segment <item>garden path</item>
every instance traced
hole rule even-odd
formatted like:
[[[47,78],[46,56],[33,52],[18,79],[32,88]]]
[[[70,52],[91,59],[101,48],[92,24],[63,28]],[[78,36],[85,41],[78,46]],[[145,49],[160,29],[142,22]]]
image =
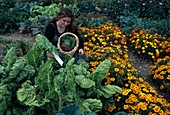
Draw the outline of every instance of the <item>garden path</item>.
[[[133,62],[134,66],[139,73],[140,76],[144,78],[146,82],[148,82],[151,86],[155,88],[158,93],[159,94],[165,97],[165,98],[169,103],[170,101],[170,95],[168,94],[163,93],[159,88],[153,81],[150,75],[150,66],[154,64],[153,63],[151,60],[146,60],[148,59],[141,58],[135,54],[134,55],[134,50],[133,52],[132,48],[129,47],[128,50],[129,57]]]

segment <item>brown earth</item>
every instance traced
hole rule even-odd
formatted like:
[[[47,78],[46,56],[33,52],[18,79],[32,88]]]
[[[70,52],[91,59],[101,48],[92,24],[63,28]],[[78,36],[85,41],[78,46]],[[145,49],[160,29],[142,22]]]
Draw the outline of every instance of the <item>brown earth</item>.
[[[9,44],[13,42],[14,44],[17,40],[21,41],[24,41],[30,43],[34,43],[35,41],[34,37],[30,35],[26,34],[20,34],[16,32],[16,33],[7,34],[3,35],[0,35],[0,64],[4,62],[3,61],[5,51],[4,51],[6,48],[8,43]]]

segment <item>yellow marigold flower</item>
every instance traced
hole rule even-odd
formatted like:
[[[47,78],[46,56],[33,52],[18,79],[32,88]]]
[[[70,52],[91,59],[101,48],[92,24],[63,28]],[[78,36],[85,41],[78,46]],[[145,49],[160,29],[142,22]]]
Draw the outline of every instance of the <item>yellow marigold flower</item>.
[[[165,115],[164,111],[162,110],[160,110],[159,113],[159,115]]]
[[[132,67],[132,66],[129,62],[127,66],[130,67],[128,68]]]
[[[162,80],[164,79],[164,76],[162,76],[158,77]]]
[[[143,78],[139,78],[139,81],[142,82],[144,81]]]
[[[142,47],[142,50],[146,49],[144,48],[146,47]]]
[[[109,110],[107,111],[112,112],[116,107],[117,106],[113,105],[107,109]]]
[[[167,80],[170,80],[170,75],[168,75]]]
[[[130,85],[126,83],[125,86],[128,87]]]
[[[148,46],[146,45],[143,47],[148,48]]]
[[[110,78],[110,81],[115,81],[115,78]]]
[[[144,103],[140,103],[140,106],[143,111],[147,110],[147,105],[144,101]]]
[[[121,98],[122,97],[118,96],[117,101],[119,102]]]
[[[150,111],[148,115],[153,115],[152,111],[151,113]]]
[[[145,50],[142,50],[142,53],[145,53]]]
[[[123,75],[125,73],[123,72],[125,71],[121,70],[118,72]]]
[[[106,46],[108,44],[106,42],[102,42],[103,46]]]
[[[84,37],[87,37],[87,34],[85,34]]]
[[[125,110],[129,108],[129,105],[124,105],[123,107]]]
[[[136,110],[137,107],[135,106],[131,106],[132,111],[133,110]]]
[[[90,38],[94,41],[96,41],[95,37]]]
[[[152,56],[152,59],[156,58],[154,57],[156,56]]]
[[[153,108],[154,112],[158,113],[160,111],[160,107],[158,106],[156,106]]]
[[[128,95],[128,93],[132,91],[131,89],[125,89],[122,94],[124,95]]]
[[[161,90],[165,88],[164,87],[162,84],[160,87]]]
[[[119,68],[115,68],[114,71],[117,72],[119,71]]]

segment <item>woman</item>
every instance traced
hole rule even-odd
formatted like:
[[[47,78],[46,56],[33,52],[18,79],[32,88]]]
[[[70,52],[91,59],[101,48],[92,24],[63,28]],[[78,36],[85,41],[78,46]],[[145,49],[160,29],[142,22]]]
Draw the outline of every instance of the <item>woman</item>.
[[[84,42],[78,29],[76,26],[76,20],[74,14],[72,10],[68,8],[65,8],[61,9],[57,16],[52,20],[49,22],[45,29],[45,35],[51,43],[57,47],[57,43],[58,37],[62,35],[63,33],[67,32],[71,32],[75,34],[79,39],[79,45],[78,49],[74,55],[75,58],[80,57],[84,55],[85,54],[84,49]],[[52,53],[47,52],[47,55],[51,57],[54,57]]]

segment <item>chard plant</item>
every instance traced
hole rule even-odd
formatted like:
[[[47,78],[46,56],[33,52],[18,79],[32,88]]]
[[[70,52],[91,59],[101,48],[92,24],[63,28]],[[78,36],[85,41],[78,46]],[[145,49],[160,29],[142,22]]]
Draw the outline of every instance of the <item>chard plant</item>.
[[[35,38],[36,42],[29,50],[26,55],[21,57],[17,57],[14,50],[12,49],[9,50],[5,58],[4,64],[0,66],[0,75],[3,77],[0,77],[1,82],[0,87],[0,95],[1,99],[0,103],[1,107],[1,113],[6,113],[9,107],[13,108],[14,112],[15,107],[19,106],[22,113],[29,114],[38,114],[37,110],[43,110],[48,115],[55,114],[65,106],[75,102],[79,107],[79,114],[84,114],[88,112],[96,113],[100,111],[109,107],[109,106],[114,104],[113,94],[117,93],[122,93],[122,89],[115,85],[107,85],[103,86],[101,83],[105,77],[110,68],[111,64],[110,60],[105,60],[92,72],[87,71],[89,67],[88,63],[83,60],[79,60],[76,64],[74,58],[67,56],[64,61],[64,66],[60,66],[56,60],[52,58],[47,58],[44,54],[45,51],[50,51],[57,55],[59,54],[59,50],[50,43],[45,36],[38,34]],[[13,103],[12,99],[16,99],[19,103]]]

